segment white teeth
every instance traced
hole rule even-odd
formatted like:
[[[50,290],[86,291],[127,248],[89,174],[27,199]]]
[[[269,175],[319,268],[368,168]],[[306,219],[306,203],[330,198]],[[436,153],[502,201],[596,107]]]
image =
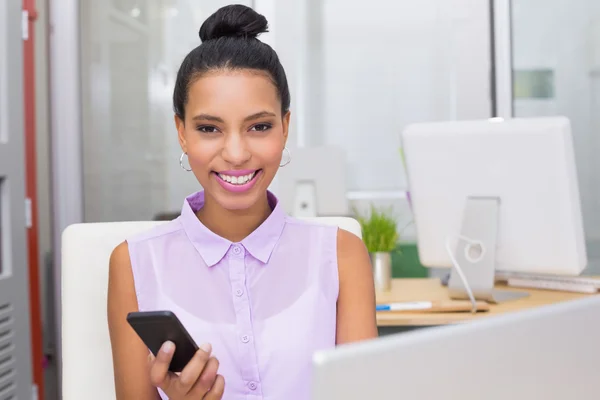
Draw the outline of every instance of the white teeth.
[[[221,179],[232,184],[237,185],[245,184],[253,178],[256,172],[256,171],[252,173],[247,175],[237,177],[235,176],[230,176],[222,174],[218,174]]]

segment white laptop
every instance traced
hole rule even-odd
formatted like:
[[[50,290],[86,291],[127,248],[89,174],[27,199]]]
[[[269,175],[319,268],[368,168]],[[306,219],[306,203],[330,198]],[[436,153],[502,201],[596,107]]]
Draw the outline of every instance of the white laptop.
[[[341,346],[336,349],[317,353],[314,358],[313,400],[373,400],[378,399],[427,400],[446,399],[473,400],[583,400],[600,398],[600,296],[592,296],[578,300],[497,316],[491,316],[458,325],[430,328],[385,337],[365,342]]]

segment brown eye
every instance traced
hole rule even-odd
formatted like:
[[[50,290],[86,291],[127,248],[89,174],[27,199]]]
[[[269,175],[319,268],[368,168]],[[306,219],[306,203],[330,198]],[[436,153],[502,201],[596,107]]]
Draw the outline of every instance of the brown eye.
[[[198,126],[197,129],[200,132],[209,134],[216,133],[218,132],[217,128],[213,126]]]
[[[254,125],[251,130],[252,130],[260,132],[264,132],[270,129],[271,129],[272,126],[269,124],[256,124],[258,125]]]

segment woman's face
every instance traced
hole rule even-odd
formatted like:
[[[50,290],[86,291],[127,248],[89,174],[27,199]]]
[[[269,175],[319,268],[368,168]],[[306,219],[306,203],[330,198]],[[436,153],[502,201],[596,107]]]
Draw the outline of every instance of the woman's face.
[[[281,163],[282,153],[287,139],[290,114],[281,115],[281,104],[274,85],[267,75],[259,72],[242,70],[211,72],[196,80],[189,88],[188,101],[185,107],[185,123],[175,116],[181,148],[188,156],[190,167],[207,194],[224,208],[230,210],[241,210],[249,208],[263,198]]]

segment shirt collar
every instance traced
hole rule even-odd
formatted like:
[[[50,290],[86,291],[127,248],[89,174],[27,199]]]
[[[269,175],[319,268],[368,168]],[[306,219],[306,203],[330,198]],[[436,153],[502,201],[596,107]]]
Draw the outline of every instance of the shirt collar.
[[[187,197],[184,202],[180,218],[184,229],[191,242],[209,267],[216,265],[225,255],[231,246],[232,242],[216,234],[203,225],[195,214],[204,204],[204,191],[200,191]],[[240,243],[253,257],[266,264],[276,246],[284,228],[286,215],[279,201],[269,190],[267,194],[272,211],[268,218],[256,229]]]

